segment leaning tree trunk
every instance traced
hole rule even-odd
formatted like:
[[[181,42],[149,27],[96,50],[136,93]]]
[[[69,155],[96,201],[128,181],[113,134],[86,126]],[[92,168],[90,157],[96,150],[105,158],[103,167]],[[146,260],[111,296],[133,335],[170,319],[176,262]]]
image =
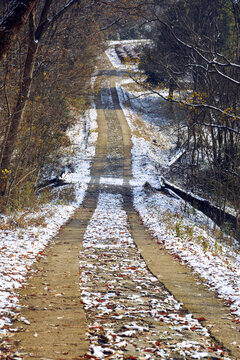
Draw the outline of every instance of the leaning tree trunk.
[[[2,152],[1,160],[0,164],[0,168],[3,169],[11,170],[11,160],[13,155],[18,133],[19,127],[23,117],[31,89],[33,73],[37,51],[38,49],[38,43],[35,42],[34,35],[35,31],[34,20],[34,16],[32,12],[29,18],[29,32],[28,47],[28,51],[25,63],[23,76],[18,97],[15,109],[10,119],[5,140],[4,146]],[[1,191],[3,195],[6,188],[6,184],[1,184]]]

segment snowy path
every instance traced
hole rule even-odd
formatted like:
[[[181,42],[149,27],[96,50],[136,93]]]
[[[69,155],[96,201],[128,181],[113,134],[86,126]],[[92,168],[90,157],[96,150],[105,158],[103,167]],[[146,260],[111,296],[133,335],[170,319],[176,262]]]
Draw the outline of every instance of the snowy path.
[[[78,218],[79,239],[83,239],[83,247],[79,255],[81,300],[88,323],[88,333],[89,351],[82,352],[75,343],[80,339],[75,338],[68,326],[51,323],[46,331],[50,333],[54,328],[58,335],[58,329],[63,328],[71,343],[75,345],[74,356],[70,345],[59,353],[60,358],[56,353],[56,347],[50,354],[50,346],[45,346],[48,350],[45,356],[32,353],[27,347],[40,337],[33,335],[26,345],[24,359],[34,358],[39,359],[138,359],[231,359],[230,355],[212,339],[208,330],[202,326],[203,318],[197,319],[167,290],[165,284],[160,281],[161,275],[157,272],[153,275],[136,245],[138,235],[153,249],[154,242],[146,231],[138,213],[134,208],[133,186],[136,180],[132,176],[132,135],[121,107],[116,89],[116,76],[121,74],[112,70],[96,72],[96,88],[101,88],[96,104],[98,119],[98,138],[95,155],[91,170],[91,178],[85,198],[80,209],[87,216],[82,220]],[[64,293],[59,290],[54,296],[54,306],[57,307],[58,298],[67,304],[70,298],[64,298]],[[22,336],[29,337],[31,324],[22,324],[23,331]],[[59,324],[63,316],[59,314],[57,319]],[[158,251],[154,258],[160,260]],[[74,321],[74,311],[70,320]],[[51,275],[54,279],[55,274],[52,270]],[[78,356],[75,355],[76,349],[79,350]],[[56,291],[50,287],[50,293]],[[14,339],[19,339],[18,333]]]
[[[131,134],[120,106],[113,78],[106,77],[102,79],[104,89],[100,93],[100,99],[97,105],[100,124],[98,143],[96,152],[101,163],[101,169],[97,165],[97,161],[93,164],[91,184],[89,190],[92,198],[94,192],[98,202],[97,207],[90,221],[83,239],[83,250],[80,254],[80,288],[82,292],[82,301],[89,324],[88,338],[90,343],[89,352],[82,359],[92,358],[97,359],[152,359],[159,358],[174,359],[228,358],[224,351],[212,341],[207,330],[183,308],[181,304],[167,291],[162,283],[151,273],[136,246],[131,234],[140,232],[142,237],[149,238],[140,224],[140,219],[133,206],[133,197],[130,184],[132,180],[131,165]],[[106,158],[105,163],[102,157],[105,153]],[[100,141],[104,134],[104,142]],[[140,230],[133,229],[140,226]],[[89,202],[87,197],[85,203]]]
[[[212,342],[207,331],[192,315],[181,310],[181,305],[164,287],[154,275],[150,272],[135,245],[128,228],[127,215],[123,208],[123,196],[110,192],[100,193],[97,208],[88,226],[84,236],[83,249],[80,255],[80,262],[82,301],[89,322],[89,330],[90,350],[88,356],[82,358],[109,359],[183,359],[190,358],[195,359],[208,358],[213,355],[215,359],[227,359],[222,350]]]

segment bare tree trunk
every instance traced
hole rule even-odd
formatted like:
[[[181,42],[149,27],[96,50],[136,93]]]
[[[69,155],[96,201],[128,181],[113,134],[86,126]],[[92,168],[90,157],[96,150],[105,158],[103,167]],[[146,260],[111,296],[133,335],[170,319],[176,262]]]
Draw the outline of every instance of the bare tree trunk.
[[[236,36],[236,57],[238,64],[240,60],[239,52],[240,53],[239,45],[240,33],[240,3],[232,0],[233,12],[235,18],[235,22]]]
[[[28,52],[25,63],[23,76],[18,97],[16,106],[10,119],[0,160],[0,169],[5,169],[10,170],[11,159],[14,152],[14,148],[16,141],[20,123],[24,115],[25,108],[28,100],[31,89],[34,67],[40,40],[50,24],[56,21],[78,1],[76,0],[70,0],[58,13],[54,15],[51,21],[47,18],[48,13],[53,0],[45,0],[44,4],[37,28],[36,29],[35,23],[34,10],[30,13],[29,18]],[[4,187],[1,183],[2,194],[4,194]]]
[[[28,100],[31,88],[32,82],[33,73],[35,61],[38,48],[38,43],[35,42],[34,34],[35,32],[34,18],[34,14],[32,12],[29,17],[29,28],[28,47],[28,51],[25,63],[24,71],[20,89],[18,97],[16,106],[10,119],[7,131],[6,138],[2,153],[0,164],[1,169],[5,169],[10,170],[12,156],[14,151],[14,147],[16,142],[18,131],[20,124],[24,115],[25,108]],[[6,187],[2,186],[1,189],[3,194]]]
[[[39,0],[12,0],[9,5],[8,8],[1,18],[0,21],[0,62],[4,58],[15,39],[17,35],[27,21],[30,14],[36,5]]]

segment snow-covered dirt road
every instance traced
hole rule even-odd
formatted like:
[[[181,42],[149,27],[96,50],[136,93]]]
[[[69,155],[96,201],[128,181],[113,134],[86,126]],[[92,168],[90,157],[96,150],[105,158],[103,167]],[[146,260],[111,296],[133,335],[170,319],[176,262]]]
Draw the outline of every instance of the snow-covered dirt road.
[[[172,257],[155,240],[148,231],[136,209],[141,198],[138,194],[139,184],[149,178],[148,173],[134,177],[132,173],[132,134],[119,100],[119,94],[116,88],[116,83],[123,73],[113,68],[105,56],[95,75],[95,88],[100,90],[96,100],[98,127],[98,136],[95,155],[92,163],[89,186],[80,208],[70,224],[66,226],[63,234],[55,240],[51,250],[41,262],[41,271],[36,264],[35,273],[30,281],[33,292],[26,286],[21,293],[24,317],[21,323],[21,331],[13,334],[12,341],[19,351],[11,358],[22,359],[139,359],[240,359],[240,339],[238,326],[222,303],[199,284],[200,280],[186,267],[178,263],[178,256]],[[78,304],[77,290],[72,294],[72,285],[76,283],[76,269],[79,269],[81,299]],[[135,158],[144,168],[145,157],[139,153]],[[53,264],[46,272],[47,263]],[[70,265],[74,261],[73,269]]]
[[[80,255],[81,286],[83,303],[89,323],[88,337],[90,342],[89,354],[81,359],[93,358],[100,359],[108,358],[117,359],[197,359],[212,357],[216,359],[228,359],[227,353],[212,341],[207,330],[189,313],[182,306],[167,290],[157,277],[151,273],[136,246],[129,230],[128,219],[129,203],[124,211],[124,196],[119,193],[123,192],[117,187],[118,193],[107,188],[99,194],[98,205],[84,235],[83,250]]]

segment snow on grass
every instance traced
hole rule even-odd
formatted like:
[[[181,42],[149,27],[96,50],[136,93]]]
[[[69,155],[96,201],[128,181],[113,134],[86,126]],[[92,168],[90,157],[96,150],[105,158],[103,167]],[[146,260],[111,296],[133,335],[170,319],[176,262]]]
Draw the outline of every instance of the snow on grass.
[[[172,254],[177,255],[180,260],[194,269],[204,280],[211,290],[215,290],[222,298],[226,299],[231,306],[232,313],[240,318],[240,269],[239,254],[233,247],[225,245],[212,236],[210,232],[199,226],[200,223],[204,224],[206,221],[205,217],[200,213],[193,211],[187,216],[182,209],[184,203],[173,198],[169,198],[165,195],[155,194],[146,194],[141,186],[134,189],[135,206],[142,218],[144,223],[151,231],[154,236],[158,239],[158,243],[162,245]]]
[[[234,315],[240,317],[240,265],[239,246],[233,238],[232,240],[232,246],[225,245],[221,239],[220,231],[218,231],[219,235],[214,237],[210,231],[214,226],[212,221],[202,213],[196,210],[182,200],[179,200],[161,193],[147,193],[143,187],[144,181],[150,183],[153,188],[159,189],[159,178],[157,168],[154,164],[154,159],[149,153],[150,145],[132,136],[132,140],[134,145],[132,151],[133,158],[132,165],[134,180],[138,182],[140,186],[134,188],[135,207],[139,212],[144,222],[158,239],[160,244],[164,245],[170,253],[178,255],[182,260],[194,269],[204,280],[212,290],[216,290],[218,294],[231,304],[231,310]],[[210,230],[208,231],[199,226],[207,225]]]
[[[89,323],[88,335],[90,343],[89,353],[85,356],[94,357],[98,359],[156,359],[160,357],[164,359],[182,358],[207,358],[214,355],[218,358],[227,359],[227,355],[219,348],[212,344],[207,331],[192,315],[181,311],[181,304],[166,290],[155,276],[148,269],[129,232],[126,213],[123,209],[123,200],[121,195],[102,192],[99,196],[97,207],[86,230],[83,241],[83,249],[79,256],[80,262],[80,284],[82,301]]]
[[[114,47],[110,47],[105,51],[107,52],[105,52],[113,66],[118,69],[122,70],[126,70],[126,66],[123,64],[122,63],[118,56],[117,55],[115,51],[115,49]]]
[[[0,230],[0,253],[1,257],[0,272],[0,312],[1,316],[0,327],[0,332],[4,333],[8,328],[12,319],[15,315],[16,308],[18,303],[18,298],[14,291],[23,285],[26,275],[37,258],[41,256],[44,249],[49,240],[55,235],[61,226],[72,214],[74,210],[74,206],[48,205],[42,211],[42,213],[45,217],[45,222],[44,226],[29,226],[23,229],[19,228],[11,230]]]
[[[136,64],[128,63],[127,65],[122,63],[118,56],[117,55],[115,51],[115,47],[114,46],[110,46],[105,52],[110,61],[114,67],[120,70],[129,70],[134,71],[138,70],[138,66]],[[119,44],[123,42],[117,42],[117,44]],[[125,44],[127,44],[128,43],[123,43]]]
[[[68,173],[64,176],[64,180],[68,183],[75,185],[76,199],[76,205],[80,206],[79,205],[82,201],[88,184],[90,180],[90,169],[91,161],[95,154],[95,147],[97,140],[98,135],[97,128],[97,114],[95,104],[92,104],[92,107],[79,119],[81,123],[76,125],[73,130],[69,131],[69,136],[72,140],[71,161],[74,165],[74,172]]]
[[[134,39],[130,40],[128,39],[126,40],[112,40],[108,42],[109,46],[117,45],[120,44],[125,45],[132,44],[137,45],[148,44],[152,43],[152,40],[150,39]]]
[[[144,122],[160,126],[167,126],[171,119],[171,114],[166,111],[167,104],[166,100],[162,99],[159,95],[155,94],[150,91],[141,89],[140,85],[136,84],[133,88],[133,86],[128,86],[134,82],[134,76],[131,82],[125,82],[125,86],[123,88],[123,84],[121,81],[121,90],[125,93],[124,96],[126,100],[128,99],[130,103],[131,111],[134,111],[134,113],[141,113],[141,117],[146,121]],[[164,97],[168,98],[168,90],[164,89],[160,90],[160,92]]]
[[[28,211],[10,216],[2,216],[0,220],[0,327],[0,333],[4,334],[9,329],[12,319],[16,316],[16,312],[18,305],[18,298],[15,290],[21,287],[25,281],[26,274],[30,271],[33,264],[37,259],[43,255],[43,251],[46,246],[57,233],[61,227],[73,214],[75,210],[83,200],[88,183],[90,179],[90,169],[91,161],[95,153],[95,146],[97,138],[97,133],[96,110],[93,105],[90,110],[86,111],[84,115],[79,118],[79,122],[69,131],[68,135],[71,139],[73,143],[68,159],[65,161],[71,161],[74,167],[74,172],[65,174],[64,180],[70,184],[74,184],[74,188],[68,190],[71,194],[75,191],[75,200],[69,205],[63,205],[61,203],[50,203],[42,206],[41,209],[35,212]],[[60,192],[66,190],[69,186],[65,186],[55,191]]]
[[[134,118],[136,114],[131,107],[127,107],[124,105],[128,100],[128,96],[126,92],[121,85],[117,83],[116,87],[119,99],[120,105],[125,115],[132,133],[138,132],[138,136],[132,135],[132,139],[134,144],[138,143],[134,151],[140,151],[139,156],[146,155],[146,160],[151,162],[152,160],[156,164],[160,163],[162,167],[166,167],[169,162],[170,151],[172,147],[171,141],[164,134],[159,141],[161,142],[161,146],[157,147],[145,139],[140,136],[138,131],[137,124],[135,124]],[[155,138],[159,138],[159,133],[155,136],[153,132],[152,137]],[[151,120],[148,121],[151,122]]]

